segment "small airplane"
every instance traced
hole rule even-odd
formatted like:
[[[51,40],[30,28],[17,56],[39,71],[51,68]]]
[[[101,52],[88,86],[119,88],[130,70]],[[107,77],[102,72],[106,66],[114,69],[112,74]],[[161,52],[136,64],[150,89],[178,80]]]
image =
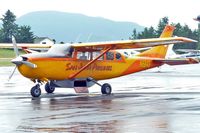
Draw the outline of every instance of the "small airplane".
[[[175,51],[179,52],[182,52],[184,54],[177,54],[175,55],[179,58],[191,58],[192,57],[200,59],[200,50],[192,49],[178,49]]]
[[[168,46],[168,50],[165,58],[169,59],[184,58],[191,58],[200,59],[200,50],[192,49],[179,49],[173,50],[173,48],[174,44],[171,44]],[[177,53],[178,51],[179,53],[179,54]]]
[[[143,39],[135,40],[126,40],[105,42],[85,43],[70,44],[48,45],[41,45],[21,44],[17,46],[14,37],[12,38],[14,50],[16,54],[16,58],[10,61],[16,65],[16,66],[13,72],[10,77],[10,79],[17,68],[24,77],[28,78],[36,84],[32,87],[30,92],[33,97],[39,97],[41,93],[40,85],[45,83],[45,89],[47,93],[53,93],[56,87],[69,88],[74,88],[76,93],[89,93],[88,88],[95,84],[100,85],[102,94],[111,94],[112,90],[111,85],[107,83],[101,84],[96,81],[100,80],[109,79],[126,75],[138,72],[163,65],[164,64],[176,65],[185,64],[191,64],[198,63],[198,60],[192,58],[182,59],[165,59],[165,57],[169,44],[182,43],[193,42],[197,41],[188,38],[182,37],[171,37],[175,28],[173,26],[167,25],[160,36],[160,38]],[[32,53],[21,55],[19,55],[18,51],[18,47],[33,48],[31,47],[44,48],[50,48],[47,52],[37,53]],[[126,56],[122,53],[121,53],[116,50],[125,49],[129,49],[144,48],[147,47],[152,47],[150,49],[140,53],[135,56],[131,57]],[[0,44],[0,48],[11,47],[7,45],[6,46]]]

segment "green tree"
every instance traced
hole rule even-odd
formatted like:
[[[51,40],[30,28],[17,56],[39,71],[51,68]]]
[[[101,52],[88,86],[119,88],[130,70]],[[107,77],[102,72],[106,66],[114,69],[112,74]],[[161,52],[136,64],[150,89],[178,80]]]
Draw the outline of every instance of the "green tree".
[[[156,37],[156,33],[155,29],[151,26],[152,27],[148,28],[147,27],[143,29],[145,30],[137,35],[138,39],[152,38],[155,38]]]
[[[12,42],[11,41],[11,37],[12,35],[16,35],[18,27],[16,23],[15,25],[16,17],[9,9],[5,14],[5,16],[4,14],[2,19],[1,17],[2,23],[3,21],[2,28],[2,33],[3,31],[2,36],[2,41],[6,43]]]
[[[168,17],[161,18],[158,24],[157,29],[155,29],[152,27],[148,28],[144,28],[144,31],[143,31],[139,33],[133,33],[132,38],[132,39],[136,39],[151,38],[159,37],[162,32],[164,28],[169,22],[169,21]],[[187,37],[195,40],[199,40],[200,31],[200,27],[199,30],[191,30],[188,25],[184,25],[183,27],[180,23],[171,23],[171,25],[175,26],[175,28],[174,35],[179,36]],[[173,49],[195,49],[199,46],[199,50],[200,48],[200,47],[197,43],[185,43],[183,44],[175,44]],[[133,38],[133,36],[135,37],[137,38]]]
[[[198,37],[197,41],[198,39],[198,49],[200,49],[200,22],[198,22],[198,28],[197,33]]]
[[[16,17],[9,9],[5,14],[5,16],[4,14],[2,19],[1,17],[2,23],[3,21],[2,28],[0,30],[0,42],[6,43],[10,43],[12,42],[11,40],[11,36],[13,35],[15,36],[18,43],[33,43],[35,37],[34,36],[33,32],[31,32],[31,27],[26,25],[20,26],[19,26],[15,23],[16,19]]]
[[[149,30],[148,33],[148,35],[149,33],[148,38],[155,38],[156,36],[156,31],[152,26],[147,30]]]
[[[159,22],[159,24],[158,24],[156,33],[157,35],[155,36],[159,37],[162,32],[164,28],[169,22],[169,21],[168,17],[166,17],[162,18]]]
[[[3,41],[3,32],[1,28],[0,30],[0,43],[4,42]]]
[[[189,27],[189,26],[185,24],[183,27],[180,23],[176,23],[178,24],[175,24],[176,30],[175,28],[174,35],[179,36],[186,37],[197,40],[198,38],[198,34],[196,30],[192,31]],[[174,45],[174,49],[197,49],[197,44],[195,43],[184,43],[180,45],[178,44]]]
[[[133,40],[138,38],[137,31],[134,27],[133,33],[130,38],[131,39]]]
[[[33,32],[31,32],[31,27],[26,25],[22,26],[21,25],[18,29],[16,36],[16,38],[17,42],[22,43],[33,43],[33,42],[35,38]]]

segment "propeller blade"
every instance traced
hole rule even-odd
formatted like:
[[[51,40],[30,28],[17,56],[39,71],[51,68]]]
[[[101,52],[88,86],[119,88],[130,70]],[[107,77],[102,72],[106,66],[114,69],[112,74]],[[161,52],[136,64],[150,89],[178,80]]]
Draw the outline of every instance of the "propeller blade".
[[[28,66],[29,67],[33,68],[37,68],[37,65],[32,63],[28,61],[25,61],[28,59],[24,60],[23,57],[19,56],[18,57],[10,61],[13,63],[17,66],[24,64]]]
[[[9,82],[10,80],[14,74],[16,70],[17,66],[15,66],[15,67],[8,79]]]
[[[19,53],[16,41],[14,36],[12,36],[12,40],[13,46],[15,53],[16,57],[20,56],[19,55]]]
[[[26,61],[21,61],[22,63],[32,68],[37,68],[37,65],[34,64],[30,62]]]

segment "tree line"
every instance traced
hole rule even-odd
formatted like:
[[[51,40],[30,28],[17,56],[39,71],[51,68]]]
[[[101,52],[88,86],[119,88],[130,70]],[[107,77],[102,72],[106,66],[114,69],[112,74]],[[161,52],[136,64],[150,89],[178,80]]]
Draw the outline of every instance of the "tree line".
[[[35,39],[35,35],[34,34],[31,30],[31,27],[27,25],[24,25],[20,26],[14,22],[16,22],[16,17],[9,9],[3,16],[0,20],[2,21],[2,27],[0,29],[0,43],[9,43],[13,42],[11,40],[12,35],[15,36],[17,42],[20,43],[33,43],[34,39]]]
[[[152,27],[152,26],[148,28],[149,27],[145,27],[143,31],[138,33],[136,29],[134,29],[131,37],[129,38],[132,39],[140,39],[151,38],[155,38],[159,37],[163,30],[166,25],[169,24],[169,21],[168,17],[163,17],[165,18],[160,19],[159,24],[158,22],[157,28]],[[178,36],[187,37],[192,39],[200,41],[199,40],[199,34],[198,30],[191,30],[188,25],[182,25],[179,23],[172,23],[169,25],[173,25],[176,28],[174,32],[174,35]],[[200,43],[193,43],[187,44],[189,43],[185,43],[181,45],[177,44],[174,45],[173,49],[200,49],[199,44]]]

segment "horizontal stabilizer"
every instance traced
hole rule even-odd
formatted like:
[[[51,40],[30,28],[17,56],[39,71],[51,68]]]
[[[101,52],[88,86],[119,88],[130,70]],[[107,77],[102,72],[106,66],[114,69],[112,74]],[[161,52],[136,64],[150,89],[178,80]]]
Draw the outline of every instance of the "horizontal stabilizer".
[[[154,62],[166,64],[171,65],[178,65],[191,64],[195,64],[199,63],[199,60],[192,58],[186,58],[182,59],[155,59],[153,60]]]

